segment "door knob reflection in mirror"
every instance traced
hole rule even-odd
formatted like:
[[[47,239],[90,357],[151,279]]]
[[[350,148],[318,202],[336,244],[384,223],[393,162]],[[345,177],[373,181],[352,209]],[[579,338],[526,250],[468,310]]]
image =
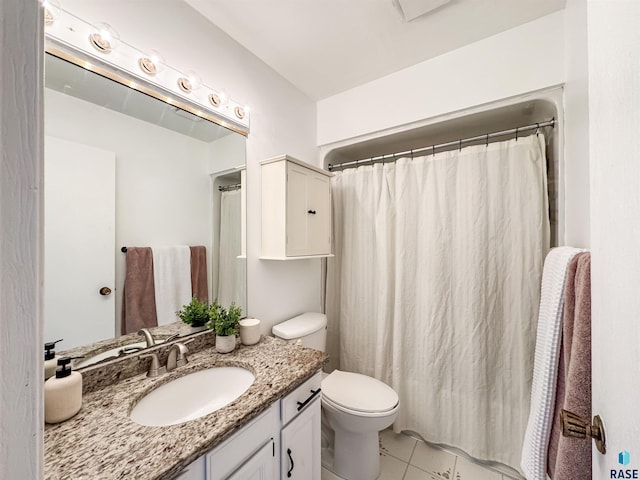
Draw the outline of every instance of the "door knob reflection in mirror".
[[[100,295],[107,296],[111,294],[112,292],[112,290],[108,287],[104,286],[106,287],[99,288],[101,289],[99,291]]]
[[[593,417],[593,424],[573,413],[563,409],[562,408],[560,416],[562,424],[562,430],[563,436],[579,438],[593,438],[599,453],[606,454],[606,440],[604,426],[599,414]]]

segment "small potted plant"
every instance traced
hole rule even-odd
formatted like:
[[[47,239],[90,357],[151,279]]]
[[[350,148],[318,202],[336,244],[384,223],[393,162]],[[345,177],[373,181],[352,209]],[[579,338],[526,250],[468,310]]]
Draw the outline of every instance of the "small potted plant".
[[[201,302],[196,297],[192,297],[190,304],[184,305],[180,311],[176,312],[176,314],[184,323],[189,325],[195,329],[201,329],[206,325],[209,320],[209,306],[207,302]]]
[[[227,353],[233,351],[236,345],[236,335],[238,331],[238,323],[242,313],[241,308],[232,303],[228,310],[216,302],[209,306],[209,327],[213,330],[216,335],[216,350],[220,353]]]

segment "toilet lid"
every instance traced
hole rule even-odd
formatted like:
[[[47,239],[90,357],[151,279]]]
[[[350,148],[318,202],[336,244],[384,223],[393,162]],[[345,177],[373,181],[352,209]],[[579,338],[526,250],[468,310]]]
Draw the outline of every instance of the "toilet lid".
[[[323,396],[327,397],[331,402],[351,410],[370,413],[387,411],[393,409],[398,403],[398,395],[394,390],[379,380],[360,374],[335,370],[322,381],[321,385]]]

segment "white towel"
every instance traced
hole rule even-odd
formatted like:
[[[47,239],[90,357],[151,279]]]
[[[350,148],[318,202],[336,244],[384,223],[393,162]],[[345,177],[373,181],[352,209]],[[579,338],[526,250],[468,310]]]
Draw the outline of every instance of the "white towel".
[[[547,450],[553,419],[554,409],[563,311],[565,278],[568,264],[575,255],[586,250],[569,247],[559,247],[551,250],[546,257],[543,270],[540,305],[538,318],[530,412],[522,452],[521,464],[522,470],[528,480],[546,480]]]
[[[192,294],[191,275],[191,264],[190,247],[180,245],[177,246],[152,247],[155,296],[155,300],[158,326],[164,325],[178,321],[176,314],[182,307],[190,302]]]

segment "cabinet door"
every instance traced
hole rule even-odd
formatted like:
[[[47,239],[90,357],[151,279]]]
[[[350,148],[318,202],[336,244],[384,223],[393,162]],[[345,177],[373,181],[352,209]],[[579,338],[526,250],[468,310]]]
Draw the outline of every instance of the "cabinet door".
[[[321,480],[321,461],[320,457],[321,451],[321,404],[320,399],[316,399],[310,404],[293,420],[281,431],[281,480]]]
[[[181,471],[176,478],[176,480],[206,480],[205,465],[205,460],[204,456],[199,458],[190,464]]]
[[[275,456],[275,447],[274,440],[272,440],[266,444],[229,477],[228,480],[276,480],[277,476],[277,464]]]
[[[263,450],[265,444],[272,445],[270,439],[278,437],[279,427],[279,401],[275,404],[212,451],[205,455],[206,463],[207,480],[227,480],[231,474],[246,462],[248,458],[252,458],[254,453]],[[270,454],[274,453],[270,449]]]
[[[294,163],[287,162],[287,202],[286,207],[287,211],[286,220],[286,252],[287,256],[300,256],[310,254],[308,231],[308,224],[309,218],[312,214],[308,213],[308,199],[310,176],[313,172],[310,170]]]
[[[331,205],[330,178],[312,171],[307,180],[307,231],[308,247],[309,253],[314,255],[331,254]]]
[[[287,218],[286,222],[287,240],[286,255],[291,256],[316,255],[326,255],[331,253],[331,211],[330,178],[315,171],[296,164],[289,162],[287,168]]]

